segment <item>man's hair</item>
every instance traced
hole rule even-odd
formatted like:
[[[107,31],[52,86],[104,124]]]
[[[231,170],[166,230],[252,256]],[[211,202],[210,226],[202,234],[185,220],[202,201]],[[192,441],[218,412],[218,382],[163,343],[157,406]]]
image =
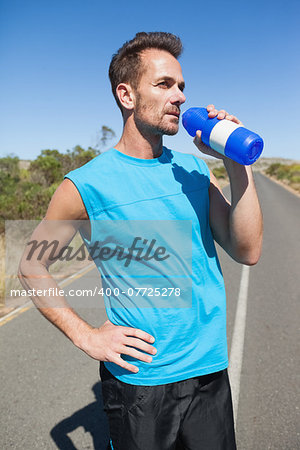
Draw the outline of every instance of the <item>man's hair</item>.
[[[138,32],[132,40],[128,41],[113,55],[109,69],[109,76],[114,97],[121,111],[123,111],[116,92],[117,85],[121,83],[129,83],[133,89],[136,90],[139,84],[140,79],[143,72],[143,66],[141,57],[141,53],[145,50],[150,49],[157,49],[167,51],[177,59],[181,54],[183,49],[181,41],[179,37],[167,32]]]

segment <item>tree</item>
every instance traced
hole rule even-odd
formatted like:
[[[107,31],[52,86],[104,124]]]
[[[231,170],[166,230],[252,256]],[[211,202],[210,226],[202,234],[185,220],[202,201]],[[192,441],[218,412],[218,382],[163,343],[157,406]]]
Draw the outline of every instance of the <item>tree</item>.
[[[106,145],[108,140],[111,140],[114,136],[115,138],[115,132],[109,127],[105,125],[103,125],[98,133],[97,140],[95,147],[95,148],[100,150],[104,148]]]
[[[19,175],[19,159],[17,156],[9,155],[8,156],[1,158],[0,159],[0,172],[9,175],[13,178],[17,178]]]
[[[71,152],[71,150],[67,150],[67,153],[62,156],[64,156],[63,163],[63,169],[64,175],[70,171],[82,166],[88,162],[92,159],[100,154],[100,151],[91,147],[86,150],[81,147],[82,146],[76,145]]]
[[[20,179],[19,158],[15,156],[10,155],[0,159],[0,195],[9,195],[14,193],[17,185]]]
[[[58,157],[59,153],[57,150],[43,150],[36,160],[32,161],[30,165],[29,170],[31,174],[32,181],[46,187],[62,179],[63,175],[62,169],[62,165]]]

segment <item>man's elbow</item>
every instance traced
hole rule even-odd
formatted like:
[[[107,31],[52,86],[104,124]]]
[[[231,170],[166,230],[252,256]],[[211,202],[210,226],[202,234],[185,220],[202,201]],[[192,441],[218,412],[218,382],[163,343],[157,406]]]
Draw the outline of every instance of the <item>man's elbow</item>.
[[[32,263],[23,256],[19,264],[17,275],[20,282],[23,286],[26,284],[26,280],[32,278],[34,275],[34,267]]]
[[[26,273],[28,273],[28,264],[25,263],[27,262],[22,260],[24,259],[22,259],[19,264],[17,275],[20,282],[24,287],[24,281],[26,277]]]
[[[242,264],[250,266],[256,265],[258,262],[260,258],[260,255],[254,255],[252,256],[252,255],[250,256],[243,261]]]
[[[244,265],[252,266],[258,263],[259,260],[261,256],[261,246],[257,246],[257,247],[249,249],[245,249],[239,252],[238,256],[235,259],[240,263]]]

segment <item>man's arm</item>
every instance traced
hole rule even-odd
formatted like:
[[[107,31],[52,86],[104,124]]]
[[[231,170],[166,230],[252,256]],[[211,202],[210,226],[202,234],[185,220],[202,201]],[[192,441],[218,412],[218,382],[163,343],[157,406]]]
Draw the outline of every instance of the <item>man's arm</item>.
[[[39,296],[35,295],[32,299],[43,315],[58,328],[78,347],[94,359],[113,362],[130,371],[135,372],[137,368],[121,358],[121,354],[126,354],[146,362],[151,362],[152,357],[137,350],[137,348],[154,355],[157,351],[148,343],[153,343],[152,336],[142,330],[126,327],[116,326],[107,320],[101,328],[94,328],[82,319],[68,304],[64,297]],[[57,241],[56,255],[64,247],[70,243],[83,221],[89,219],[79,193],[73,183],[66,178],[56,191],[50,203],[45,217],[33,232],[30,241],[35,240],[39,243],[44,241],[50,242]],[[19,278],[24,288],[37,291],[50,292],[56,292],[55,288],[59,288],[57,284],[49,272],[49,267],[53,262],[50,247],[42,253],[41,260],[33,255],[29,258],[30,249],[28,245],[21,259],[19,270]],[[54,287],[54,291],[48,290]]]
[[[252,170],[250,166],[243,166],[220,154],[211,149],[202,143],[201,138],[201,132],[197,132],[194,143],[202,152],[216,157],[222,159],[230,180],[231,194],[231,204],[226,200],[220,188],[214,175],[211,172],[211,179],[209,191],[210,201],[210,224],[214,238],[223,249],[234,259],[238,262],[243,264],[250,265],[256,264],[260,257],[262,245],[263,225],[262,215],[253,178]],[[215,110],[213,104],[207,107],[210,117],[226,118],[240,124],[242,124],[236,117],[229,115],[223,110],[219,111]]]

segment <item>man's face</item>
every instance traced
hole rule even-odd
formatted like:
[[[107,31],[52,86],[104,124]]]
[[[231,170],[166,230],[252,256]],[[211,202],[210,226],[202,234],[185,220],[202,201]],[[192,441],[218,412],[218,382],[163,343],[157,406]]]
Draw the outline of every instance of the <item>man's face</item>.
[[[134,117],[137,127],[143,132],[161,135],[175,135],[178,131],[179,123],[180,107],[185,101],[185,97],[183,93],[184,83],[181,67],[178,61],[168,52],[156,49],[148,49],[142,53],[143,71],[138,88],[135,92],[135,100]]]

